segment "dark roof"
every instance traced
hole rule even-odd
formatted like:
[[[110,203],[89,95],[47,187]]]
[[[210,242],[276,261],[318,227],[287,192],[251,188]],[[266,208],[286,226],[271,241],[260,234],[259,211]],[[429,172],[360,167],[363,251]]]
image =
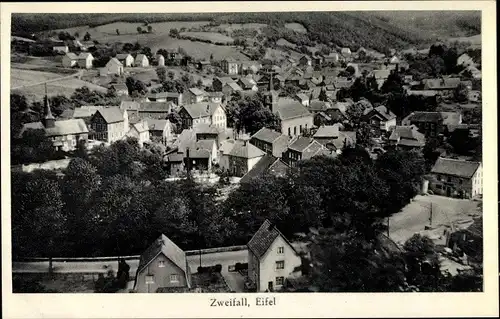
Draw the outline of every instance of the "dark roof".
[[[299,102],[295,100],[287,98],[279,99],[277,103],[277,113],[281,120],[285,120],[293,118],[302,117],[311,115],[311,113]]]
[[[163,131],[168,124],[169,124],[169,120],[165,119],[152,119],[148,118],[144,120],[147,122],[150,131]]]
[[[295,140],[293,140],[289,146],[289,149],[296,150],[294,151],[302,152],[306,150],[312,143],[315,143],[315,140],[312,138],[300,136],[298,137],[296,137]]]
[[[296,250],[273,224],[272,224],[267,218],[261,226],[248,243],[247,245],[250,251],[255,254],[258,259],[261,259],[266,253],[277,237],[280,236],[285,240],[296,254],[297,254]]]
[[[272,164],[274,164],[277,159],[273,156],[268,154],[266,154],[254,165],[252,169],[245,174],[240,180],[240,183],[245,183],[256,177],[263,175],[269,168]]]
[[[398,145],[408,146],[421,147],[425,146],[425,138],[424,134],[420,133],[415,126],[395,126],[388,140],[397,141]]]
[[[188,104],[184,105],[183,107],[187,112],[193,119],[195,118],[211,116],[215,111],[221,104],[220,103],[204,102],[200,102],[202,103]]]
[[[190,281],[188,277],[187,262],[185,252],[169,239],[169,238],[162,234],[159,238],[154,241],[144,252],[141,256],[138,268],[137,269],[137,275],[152,261],[161,253],[162,253],[184,272],[185,274],[188,287],[190,286]]]
[[[126,59],[128,56],[132,56],[131,55],[127,53],[123,53],[121,54],[117,54],[116,57],[117,59],[122,60]]]
[[[253,158],[260,157],[265,155],[265,152],[264,152],[252,144],[248,142],[243,142],[245,143],[239,143],[235,145],[232,149],[229,154],[230,156],[246,158],[247,159]]]
[[[332,125],[330,126],[323,126],[319,127],[317,131],[314,135],[315,138],[321,138],[330,137],[330,138],[339,136],[339,125]]]
[[[194,129],[197,135],[198,134],[212,134],[217,135],[220,133],[218,129],[214,126],[210,125],[206,123],[202,123],[195,125]]]
[[[119,109],[121,108],[115,107],[109,107],[105,108],[99,109],[96,112],[100,113],[101,115],[108,124],[117,122],[124,121],[124,116],[123,111]]]
[[[174,104],[171,102],[141,102],[140,105],[139,112],[170,112]]]
[[[375,109],[380,115],[384,117],[385,120],[390,120],[396,118],[396,115],[389,110],[386,106],[382,105],[378,106]]]
[[[316,100],[312,100],[311,102],[310,100],[309,109],[312,111],[321,111],[325,110],[330,107],[330,103],[324,101]]]
[[[279,132],[263,127],[258,131],[250,138],[254,139],[261,140],[265,142],[272,143],[276,140],[281,136],[284,135]]]
[[[461,124],[461,121],[462,117],[460,113],[456,112],[440,112],[443,118],[443,125],[456,125]]]
[[[414,112],[407,117],[408,121],[425,122],[438,122],[444,119],[440,112]]]
[[[155,99],[173,97],[178,98],[180,97],[180,93],[174,92],[160,92],[158,93],[151,93],[146,96],[149,98],[155,98]]]
[[[440,157],[436,162],[432,168],[431,173],[450,175],[466,178],[471,178],[475,173],[481,164],[478,162],[467,161]]]

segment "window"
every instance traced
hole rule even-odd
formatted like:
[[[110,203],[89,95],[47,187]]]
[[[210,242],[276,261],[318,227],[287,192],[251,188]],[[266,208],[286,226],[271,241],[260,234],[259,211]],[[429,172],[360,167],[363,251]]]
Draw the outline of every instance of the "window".
[[[170,282],[173,283],[179,282],[178,275],[176,274],[171,274],[170,277]]]
[[[441,181],[441,175],[437,175],[437,180],[440,181]]]
[[[284,269],[284,261],[277,261],[276,264],[276,269]]]
[[[437,189],[442,189],[442,186],[438,184],[436,186]]]
[[[452,178],[448,176],[447,178],[447,182],[451,182],[452,180]]]
[[[154,282],[154,276],[152,275],[146,275],[146,284],[153,284]]]
[[[277,252],[279,254],[283,254],[284,252],[284,247],[278,247]]]
[[[165,267],[165,261],[159,261],[158,263],[158,267],[162,268]]]
[[[294,130],[294,135],[297,135],[297,128],[295,125]]]
[[[300,125],[299,130],[300,133],[302,133],[302,125]]]
[[[461,179],[459,179],[459,184],[462,184],[463,182],[463,180]]]
[[[291,128],[288,128],[288,135],[291,136]]]
[[[284,277],[280,276],[282,277],[276,277],[276,285],[279,286],[283,285],[284,283]]]

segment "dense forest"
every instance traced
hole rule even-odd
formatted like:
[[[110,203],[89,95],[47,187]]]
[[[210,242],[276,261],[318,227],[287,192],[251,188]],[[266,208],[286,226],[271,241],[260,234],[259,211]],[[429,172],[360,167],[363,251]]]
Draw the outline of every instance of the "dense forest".
[[[480,32],[480,19],[473,13],[467,12],[459,16],[447,17],[439,26],[439,19],[434,19],[434,24],[439,32],[421,32],[419,20],[412,23],[410,19],[407,25],[402,23],[400,19],[390,19],[384,16],[362,12],[283,12],[279,13],[267,12],[257,13],[233,13],[167,14],[163,13],[149,14],[133,14],[129,13],[111,14],[62,14],[58,15],[20,14],[12,16],[12,32],[19,35],[49,30],[68,28],[80,25],[86,25],[93,27],[115,22],[145,22],[149,23],[171,21],[209,21],[211,25],[218,25],[224,23],[265,23],[272,27],[285,31],[284,24],[294,22],[302,24],[308,31],[305,37],[308,41],[344,47],[349,47],[354,50],[360,47],[372,48],[381,51],[390,48],[398,49],[421,44],[433,42],[440,37],[447,37],[457,35],[473,35]]]

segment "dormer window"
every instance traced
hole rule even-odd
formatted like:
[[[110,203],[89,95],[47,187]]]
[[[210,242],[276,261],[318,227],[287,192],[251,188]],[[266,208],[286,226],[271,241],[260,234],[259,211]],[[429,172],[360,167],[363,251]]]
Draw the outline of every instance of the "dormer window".
[[[279,254],[283,254],[284,252],[284,247],[280,246],[282,247],[278,247],[277,252]]]

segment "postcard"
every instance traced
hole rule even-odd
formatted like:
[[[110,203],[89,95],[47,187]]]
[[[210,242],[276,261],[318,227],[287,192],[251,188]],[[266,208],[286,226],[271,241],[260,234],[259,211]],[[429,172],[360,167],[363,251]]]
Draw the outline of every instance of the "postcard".
[[[312,317],[402,317],[485,316],[498,315],[498,229],[496,104],[496,13],[494,1],[278,2],[235,2],[2,3],[1,47],[2,69],[2,273],[4,318],[19,318]]]

